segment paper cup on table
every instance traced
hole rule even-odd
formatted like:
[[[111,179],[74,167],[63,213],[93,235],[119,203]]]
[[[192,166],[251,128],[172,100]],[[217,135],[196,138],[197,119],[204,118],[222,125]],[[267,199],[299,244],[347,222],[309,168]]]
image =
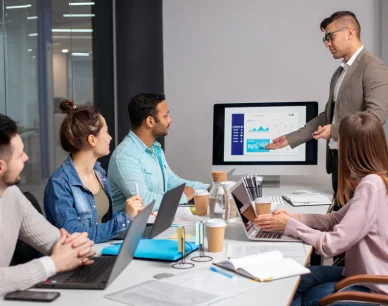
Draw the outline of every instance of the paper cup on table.
[[[194,193],[194,201],[196,213],[199,216],[206,216],[207,214],[209,202],[209,192],[206,190],[196,190]]]
[[[261,197],[260,198],[256,198],[254,202],[255,202],[255,207],[256,215],[269,214],[271,209],[271,198]]]
[[[216,219],[211,219],[206,222],[207,239],[208,243],[208,251],[211,252],[222,252],[223,250],[226,224],[224,220],[222,219],[214,218]]]

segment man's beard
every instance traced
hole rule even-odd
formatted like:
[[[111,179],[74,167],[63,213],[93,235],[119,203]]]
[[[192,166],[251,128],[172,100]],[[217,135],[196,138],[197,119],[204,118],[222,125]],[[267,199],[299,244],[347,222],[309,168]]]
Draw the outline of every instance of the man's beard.
[[[153,135],[155,138],[167,136],[168,134],[168,128],[167,131],[163,131],[159,130],[153,131]]]
[[[4,181],[5,185],[9,187],[11,186],[20,184],[21,180],[20,176],[16,176],[18,177],[13,180],[12,181],[7,178],[7,176],[5,176],[5,180]]]

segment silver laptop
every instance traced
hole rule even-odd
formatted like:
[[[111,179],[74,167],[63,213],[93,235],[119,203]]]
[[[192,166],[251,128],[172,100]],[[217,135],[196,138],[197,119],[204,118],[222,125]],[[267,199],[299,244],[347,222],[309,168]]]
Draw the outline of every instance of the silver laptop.
[[[299,239],[284,235],[283,236],[283,232],[275,231],[277,232],[267,232],[260,229],[255,226],[252,222],[256,215],[251,201],[246,188],[242,180],[239,180],[231,189],[231,193],[233,197],[239,214],[241,218],[243,227],[248,239],[256,241],[275,241],[300,242],[301,240]]]

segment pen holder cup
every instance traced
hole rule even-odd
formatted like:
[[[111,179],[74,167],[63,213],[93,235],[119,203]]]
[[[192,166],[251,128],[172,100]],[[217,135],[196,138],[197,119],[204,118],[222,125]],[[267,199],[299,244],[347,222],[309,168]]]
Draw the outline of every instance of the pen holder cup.
[[[260,185],[256,187],[252,187],[248,186],[246,187],[248,191],[249,196],[251,201],[254,201],[256,197],[257,198],[262,197],[262,189],[261,185]]]

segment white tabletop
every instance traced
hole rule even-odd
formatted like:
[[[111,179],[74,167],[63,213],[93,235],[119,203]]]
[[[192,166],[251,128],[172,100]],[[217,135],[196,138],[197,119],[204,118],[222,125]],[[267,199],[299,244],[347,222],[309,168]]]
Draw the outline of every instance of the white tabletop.
[[[94,305],[92,306],[101,305],[124,305],[103,297],[106,295],[152,279],[155,274],[162,273],[170,273],[174,274],[183,273],[189,270],[183,270],[173,269],[170,263],[154,261],[140,260],[133,260],[127,267],[106,290],[54,290],[61,292],[61,296],[50,305]],[[253,300],[259,302],[254,304],[267,305],[288,305],[291,300],[299,282],[299,277],[292,277],[269,282],[265,286],[259,287],[226,300],[225,299],[214,305],[236,305],[239,303],[251,304]],[[281,188],[267,188],[263,190],[263,195],[268,196],[291,192],[300,189],[306,189],[315,192],[320,192],[330,197],[330,185],[316,181],[310,177],[303,182],[303,186],[292,184],[295,180],[282,184]],[[225,236],[225,244],[230,243],[253,244],[247,238],[239,220],[234,222],[230,222],[227,228]],[[315,213],[323,214],[327,212],[328,206],[302,207],[296,208],[286,204],[284,208],[294,212]],[[225,247],[222,253],[207,253],[205,248],[205,253],[213,256],[213,262],[195,263],[194,269],[208,267],[214,262],[225,259]],[[304,243],[305,250],[307,254],[305,258],[294,258],[305,266],[308,262],[312,247]],[[28,302],[8,302],[0,299],[0,305],[33,305]],[[175,228],[171,228],[156,238],[166,238],[177,232]],[[111,243],[104,243],[94,246],[98,252]],[[198,255],[198,251],[188,256],[186,260],[191,262],[190,257]],[[194,228],[187,228],[185,232],[190,233]]]

